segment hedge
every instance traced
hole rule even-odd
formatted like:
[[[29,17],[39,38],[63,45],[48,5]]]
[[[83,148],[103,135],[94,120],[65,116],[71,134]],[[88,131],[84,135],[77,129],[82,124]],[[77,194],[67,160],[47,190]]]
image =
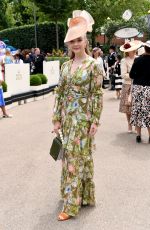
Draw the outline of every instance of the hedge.
[[[42,82],[41,78],[37,75],[32,75],[30,78],[30,86],[38,86],[42,84]]]
[[[7,29],[0,31],[0,38],[1,40],[8,39],[11,45],[19,49],[29,49],[33,47],[35,47],[35,34],[34,29],[35,29],[34,25],[25,25],[27,26],[23,26],[12,28]],[[50,52],[55,48],[56,50],[56,30],[55,23],[51,22],[45,22],[43,23],[39,23],[37,26],[37,41],[38,47],[42,50],[46,52]],[[64,43],[65,29],[63,24],[59,23],[59,45],[62,50],[64,46]]]
[[[37,74],[34,76],[39,76],[41,78],[42,84],[46,84],[48,80],[47,77],[43,74]],[[32,74],[32,76],[33,76],[33,75]]]

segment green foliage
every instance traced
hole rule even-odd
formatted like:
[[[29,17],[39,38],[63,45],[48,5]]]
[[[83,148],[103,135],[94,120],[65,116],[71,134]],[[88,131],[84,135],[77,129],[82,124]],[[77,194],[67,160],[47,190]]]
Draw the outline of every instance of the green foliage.
[[[104,30],[102,32],[104,32],[108,39],[108,44],[113,37],[114,37],[114,33],[118,30],[125,27],[133,27],[137,28],[138,31],[142,33],[144,32],[148,32],[148,30],[146,22],[145,17],[139,17],[137,18],[130,19],[128,22],[125,22],[123,19],[119,20],[110,20],[112,19],[107,20],[102,29]],[[100,32],[102,31],[98,31]]]
[[[42,84],[42,80],[41,80],[40,76],[36,75],[32,75],[31,77],[30,75],[30,86],[38,86]]]
[[[2,84],[3,92],[7,92],[7,86],[6,82],[3,81]]]
[[[62,50],[58,49],[53,49],[52,52],[52,56],[55,57],[61,57],[65,54],[64,53]]]
[[[60,61],[60,66],[65,62],[69,60],[71,58],[67,57],[48,57],[47,56],[46,61],[57,61],[55,60],[59,61],[58,60]]]
[[[110,45],[108,44],[104,44],[102,47],[102,49],[104,53],[104,54],[108,54]]]
[[[6,28],[8,25],[6,14],[7,4],[7,0],[1,0],[0,3],[0,30]]]
[[[0,32],[0,36],[2,40],[7,39],[9,40],[11,45],[17,48],[23,49],[35,47],[35,42],[34,37],[35,39],[34,30],[34,25],[29,25],[27,26],[23,26],[7,29]],[[42,50],[46,52],[48,51],[52,51],[53,48],[56,48],[56,36],[55,24],[53,23],[46,22],[44,23],[39,23],[37,26],[37,39],[38,47],[42,49]],[[65,37],[64,25],[62,24],[57,24],[59,25],[59,29],[60,47],[63,48],[64,46],[64,35]]]
[[[34,76],[39,76],[41,78],[42,84],[46,84],[48,80],[47,77],[43,74],[37,74]],[[32,74],[32,76],[33,76],[33,75]]]
[[[78,1],[77,0],[71,1],[73,0],[33,0],[35,3],[37,7],[39,7],[40,10],[46,14],[49,18],[50,19],[56,22],[61,21],[66,21],[69,16],[71,16],[72,11],[78,8],[75,7],[78,5]]]
[[[48,17],[42,12],[41,12],[39,8],[34,5],[33,0],[0,0],[0,16],[1,14],[0,23],[0,29],[5,29],[9,27],[10,29],[10,27],[33,24],[34,22],[34,9],[36,13],[36,21],[38,22],[42,22],[48,20]]]
[[[57,23],[61,22],[65,23],[65,29],[67,29],[66,23],[68,18],[72,16],[72,11],[77,9],[86,10],[92,15],[95,21],[95,25],[93,26],[92,39],[94,44],[95,37],[96,33],[100,33],[100,28],[105,24],[108,17],[113,21],[117,21],[122,19],[122,15],[125,10],[130,9],[133,14],[132,18],[136,19],[138,17],[145,16],[150,8],[150,0],[102,0],[41,0],[0,0],[0,30],[6,28],[16,26],[24,25],[28,25],[34,23],[34,8],[36,13],[36,22],[38,23],[44,21],[54,21],[55,28],[53,29],[52,33],[48,33],[45,35],[42,30],[42,35],[48,37],[53,36],[46,45],[50,46],[51,40],[53,45],[55,39],[56,45],[51,48],[45,50],[51,50],[56,47],[58,48],[62,48],[63,40],[61,35],[58,36],[58,30],[61,34],[60,28],[61,27],[57,28]],[[20,39],[21,47],[34,47],[34,28],[33,28],[30,37],[30,34],[25,35],[23,39],[19,37],[18,42]],[[12,40],[10,37],[9,39],[12,42],[14,38],[22,33],[19,29],[19,33],[16,33]],[[38,35],[42,42],[40,43],[44,43],[42,37]],[[26,39],[28,42],[29,46],[26,45]],[[113,28],[116,29],[115,25],[113,23]],[[124,26],[126,26],[126,22],[124,20]],[[27,38],[29,35],[29,39]]]
[[[125,10],[129,9],[131,10],[133,14],[133,18],[135,19],[142,16],[146,15],[148,10],[150,9],[150,1],[148,0],[122,0],[86,0],[86,6],[84,9],[88,11],[93,17],[95,21],[95,25],[93,27],[92,38],[92,42],[94,45],[95,35],[100,33],[100,28],[103,27],[107,20],[107,18],[109,18],[113,21],[115,22],[122,19],[122,14],[123,14]],[[116,27],[114,28],[115,25],[112,23],[112,29],[111,28],[109,29],[114,31],[116,30]],[[125,27],[126,26],[126,22],[124,21],[123,23]],[[112,34],[112,31],[109,32]]]
[[[56,30],[56,37],[57,49],[61,48],[60,47],[60,43],[59,45],[60,39],[58,33],[59,31],[58,26],[58,22],[67,22],[67,18],[72,15],[71,14],[74,9],[76,9],[77,4],[77,0],[71,1],[73,0],[34,0],[35,4],[39,7],[39,9],[43,12],[48,16],[49,20],[51,20],[55,22]]]

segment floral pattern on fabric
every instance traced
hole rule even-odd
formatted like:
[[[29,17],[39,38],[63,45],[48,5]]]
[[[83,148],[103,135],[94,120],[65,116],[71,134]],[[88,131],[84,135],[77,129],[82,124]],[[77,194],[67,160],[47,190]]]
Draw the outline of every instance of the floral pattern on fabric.
[[[132,104],[131,117],[130,121],[133,126],[137,126],[142,128],[149,127],[150,127],[150,88],[149,86],[133,85],[132,94]]]
[[[102,86],[103,73],[100,67],[92,57],[88,57],[76,70],[72,75],[71,70],[72,60],[69,61],[63,64],[61,71],[61,76],[58,87],[56,90],[56,97],[54,111],[53,122],[60,121],[63,134],[65,152],[63,162],[61,182],[61,194],[64,200],[64,205],[63,210],[69,215],[73,216],[77,214],[82,203],[83,204],[95,204],[94,192],[93,169],[92,148],[94,139],[89,136],[90,125],[94,123],[98,125],[102,109],[102,91],[101,84]]]

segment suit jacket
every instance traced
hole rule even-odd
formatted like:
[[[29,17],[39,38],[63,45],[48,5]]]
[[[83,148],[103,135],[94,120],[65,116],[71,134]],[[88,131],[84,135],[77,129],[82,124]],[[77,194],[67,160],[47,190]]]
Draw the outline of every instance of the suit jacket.
[[[108,56],[108,66],[110,67],[114,65],[116,61],[116,53],[114,52],[112,53]]]

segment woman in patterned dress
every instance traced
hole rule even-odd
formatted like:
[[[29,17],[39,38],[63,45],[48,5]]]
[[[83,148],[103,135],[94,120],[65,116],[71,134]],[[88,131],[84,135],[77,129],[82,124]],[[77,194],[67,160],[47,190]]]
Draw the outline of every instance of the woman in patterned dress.
[[[128,124],[128,132],[131,133],[132,131],[132,127],[130,123],[131,111],[131,104],[129,100],[129,98],[131,94],[131,77],[130,79],[129,74],[135,58],[136,56],[136,50],[140,47],[142,43],[139,41],[131,41],[133,42],[128,42],[121,46],[120,49],[121,51],[125,53],[125,59],[124,57],[121,61],[121,75],[123,79],[123,82],[121,96],[119,112],[125,113],[126,115],[127,120]]]
[[[137,144],[141,142],[141,128],[146,128],[148,129],[149,139],[149,144],[150,142],[150,66],[149,68],[150,62],[150,41],[145,42],[145,53],[139,57],[135,59],[135,60],[132,67],[130,72],[130,76],[133,80],[132,97],[132,101],[131,120],[131,124],[135,126],[136,126],[137,135],[136,140]]]
[[[78,17],[75,10],[73,15],[74,17],[70,20],[69,27],[65,40],[71,52],[71,58],[68,62],[64,63],[61,69],[61,77],[56,93],[56,97],[54,109],[53,124],[54,122],[54,131],[58,134],[58,128],[62,130],[64,142],[63,145],[65,150],[62,162],[61,193],[64,202],[62,212],[58,215],[58,220],[66,220],[73,216],[77,215],[82,205],[95,205],[95,200],[93,176],[93,169],[92,146],[93,140],[99,124],[100,115],[102,110],[102,91],[101,87],[103,76],[102,70],[95,60],[87,54],[87,42],[86,33],[88,30],[87,18],[85,14],[91,17],[86,11],[78,11],[79,15]],[[92,18],[91,24],[94,23]]]

